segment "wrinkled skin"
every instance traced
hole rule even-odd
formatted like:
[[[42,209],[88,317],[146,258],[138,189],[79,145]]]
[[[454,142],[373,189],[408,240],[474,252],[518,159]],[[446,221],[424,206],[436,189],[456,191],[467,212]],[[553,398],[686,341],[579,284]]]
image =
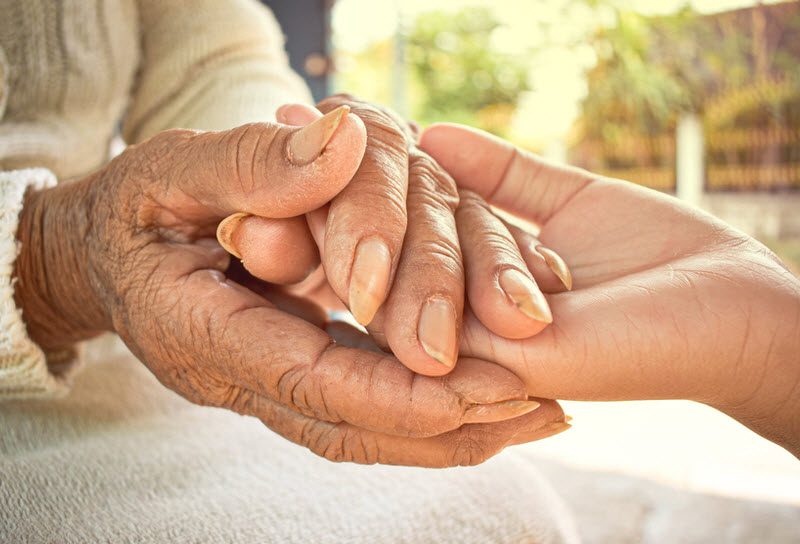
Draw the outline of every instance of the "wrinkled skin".
[[[326,113],[344,105],[361,118],[367,128],[367,147],[361,165],[349,185],[326,207],[309,215],[309,226],[319,248],[325,273],[291,290],[331,310],[348,303],[357,246],[362,239],[384,240],[392,257],[390,288],[384,302],[367,325],[371,338],[415,372],[433,376],[447,374],[453,365],[445,364],[428,354],[418,332],[424,306],[432,299],[446,300],[453,309],[453,320],[449,327],[453,336],[452,357],[456,356],[465,302],[476,308],[480,319],[491,331],[509,338],[525,338],[541,332],[549,323],[525,314],[503,289],[499,277],[503,271],[514,270],[527,281],[529,291],[547,308],[537,281],[551,292],[565,289],[546,265],[529,269],[524,254],[532,251],[520,249],[505,224],[497,218],[478,194],[458,189],[448,173],[416,146],[415,128],[398,118],[393,112],[346,95],[338,95],[322,101],[317,107]],[[268,255],[259,250],[263,243],[240,249],[245,267],[261,279],[274,278]],[[278,121],[303,126],[322,116],[317,110],[301,105],[287,105],[277,110]],[[262,220],[253,218],[240,228],[251,239],[266,239],[273,236]],[[446,331],[438,330],[433,337],[446,337]],[[295,231],[291,237],[299,241],[304,237]],[[295,245],[305,247],[310,243],[305,239]],[[465,301],[465,283],[470,300]]]
[[[195,403],[223,407],[260,418],[273,430],[331,460],[440,467],[481,462],[511,444],[537,439],[563,430],[564,415],[555,401],[541,400],[540,408],[519,417],[519,404],[528,397],[523,383],[512,373],[490,362],[463,358],[452,373],[442,379],[415,375],[390,355],[341,346],[315,325],[279,309],[266,298],[268,290],[256,285],[251,291],[232,279],[237,273],[225,251],[211,238],[220,219],[239,210],[280,222],[316,209],[342,191],[360,165],[367,137],[362,121],[349,114],[318,159],[305,165],[290,164],[287,143],[297,128],[257,123],[222,132],[168,131],[128,149],[108,165],[85,179],[27,195],[18,233],[22,248],[16,266],[16,296],[32,338],[46,349],[57,350],[106,330],[116,331],[136,355],[167,386]],[[272,258],[284,263],[291,248],[277,245]]]
[[[713,217],[670,197],[623,181],[604,178],[579,169],[553,165],[486,134],[456,125],[434,125],[423,134],[420,146],[454,177],[459,186],[483,195],[491,203],[540,226],[539,239],[564,257],[572,270],[575,289],[548,297],[555,317],[553,325],[531,339],[513,340],[495,335],[472,316],[466,316],[461,352],[467,356],[489,357],[522,377],[531,394],[558,399],[607,400],[684,398],[717,407],[798,456],[800,444],[800,282],[765,246]],[[531,234],[517,233],[522,246]]]

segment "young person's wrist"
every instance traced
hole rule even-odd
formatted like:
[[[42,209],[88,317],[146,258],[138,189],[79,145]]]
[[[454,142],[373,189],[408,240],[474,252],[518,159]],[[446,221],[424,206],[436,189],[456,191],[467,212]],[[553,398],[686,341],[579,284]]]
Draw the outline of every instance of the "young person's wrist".
[[[731,372],[737,383],[731,384],[731,391],[737,392],[716,408],[733,417],[759,434],[780,445],[800,459],[800,279],[781,270],[778,278],[771,278],[767,285],[758,294],[761,311],[751,317],[747,338],[742,339],[740,366],[731,365]]]

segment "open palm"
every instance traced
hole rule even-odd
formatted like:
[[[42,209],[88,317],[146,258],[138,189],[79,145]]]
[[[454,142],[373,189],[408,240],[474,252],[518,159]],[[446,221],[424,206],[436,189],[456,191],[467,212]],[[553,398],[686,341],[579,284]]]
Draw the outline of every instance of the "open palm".
[[[701,401],[731,412],[747,408],[748,417],[756,418],[775,401],[790,398],[800,372],[787,346],[773,340],[796,333],[800,308],[797,303],[798,281],[765,246],[716,219],[669,196],[627,182],[600,177],[579,169],[549,164],[494,137],[457,125],[435,125],[424,133],[421,144],[463,187],[477,192],[494,205],[541,227],[537,239],[529,233],[530,247],[540,243],[557,251],[571,267],[574,290],[560,293],[540,282],[553,310],[554,323],[537,336],[519,341],[493,335],[471,316],[466,317],[462,354],[493,360],[515,371],[527,384],[530,393],[541,397],[594,400],[685,398]]]

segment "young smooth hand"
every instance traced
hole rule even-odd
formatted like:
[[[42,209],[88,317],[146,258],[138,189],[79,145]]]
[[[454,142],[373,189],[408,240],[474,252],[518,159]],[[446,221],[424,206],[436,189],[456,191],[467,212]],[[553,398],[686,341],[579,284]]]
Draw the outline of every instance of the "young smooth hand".
[[[539,231],[510,227],[537,280],[542,260],[529,250],[542,243],[558,251],[570,266],[575,288],[569,292],[552,292],[547,281],[538,281],[547,295],[555,319],[552,325],[533,338],[515,340],[497,336],[472,315],[466,315],[461,353],[494,361],[514,371],[526,383],[529,393],[540,397],[583,400],[689,399],[712,405],[796,454],[800,454],[800,281],[762,244],[715,218],[672,197],[623,181],[601,177],[579,169],[550,164],[497,138],[466,127],[444,124],[431,126],[422,136],[420,146],[451,174],[462,189],[476,193],[498,207],[538,226]]]

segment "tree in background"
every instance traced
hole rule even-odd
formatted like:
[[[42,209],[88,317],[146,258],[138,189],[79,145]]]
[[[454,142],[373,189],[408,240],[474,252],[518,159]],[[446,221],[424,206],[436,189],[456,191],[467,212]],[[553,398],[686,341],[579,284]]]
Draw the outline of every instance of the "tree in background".
[[[670,50],[671,60],[655,49],[657,38],[652,20],[636,13],[616,10],[617,25],[607,28],[600,27],[590,40],[598,58],[596,66],[587,75],[589,92],[582,103],[581,136],[611,142],[632,132],[644,135],[660,134],[671,126],[679,112],[692,109],[692,91],[682,82],[683,63],[692,63],[697,56],[696,43],[683,39],[683,30],[695,15],[687,9],[672,17],[668,24],[674,31],[676,49]]]
[[[577,143],[591,141],[603,148],[605,165],[588,164],[592,167],[623,168],[627,166],[653,166],[660,163],[672,164],[673,158],[656,137],[672,135],[679,116],[690,112],[703,116],[707,133],[739,129],[765,129],[797,126],[800,121],[800,74],[796,67],[800,58],[800,10],[795,3],[749,8],[701,17],[688,8],[667,16],[649,17],[620,9],[615,10],[616,25],[598,28],[591,40],[599,61],[587,75],[588,89],[575,137]],[[766,151],[745,143],[738,154],[724,144],[716,154],[712,143],[709,160],[727,164],[765,162],[796,162],[798,158],[789,145],[778,143]],[[637,147],[636,153],[625,152],[626,147]]]
[[[407,40],[407,62],[411,74],[412,94],[412,108],[417,119],[425,124],[445,120],[473,125],[502,136],[506,134],[520,95],[528,89],[528,64],[524,56],[502,53],[492,48],[492,35],[501,26],[488,8],[467,8],[456,13],[430,12],[419,16],[409,30]]]
[[[521,55],[512,55],[498,51],[492,45],[492,35],[501,26],[488,8],[466,8],[455,12],[432,11],[418,16],[404,31],[406,43],[405,51],[410,117],[424,125],[439,121],[459,122],[475,126],[502,136],[506,135],[521,93],[529,89],[527,59]],[[358,53],[339,52],[338,86],[380,103],[391,104],[393,79],[391,69],[394,58],[394,44],[390,38],[373,44]]]
[[[621,0],[559,0],[563,13],[547,20],[522,22],[530,27],[530,32],[546,39],[533,41],[530,49],[513,55],[498,49],[495,38],[503,29],[491,7],[472,7],[454,11],[432,11],[421,14],[402,28],[404,47],[403,83],[410,117],[424,124],[445,120],[476,126],[502,136],[519,138],[520,134],[510,134],[511,122],[522,98],[530,88],[532,59],[553,45],[568,48],[591,46],[597,63],[586,73],[588,90],[572,134],[572,159],[589,168],[625,174],[624,169],[640,169],[630,174],[652,186],[669,190],[673,182],[675,124],[682,113],[703,115],[708,133],[717,134],[735,129],[778,129],[800,126],[800,2],[779,4],[701,16],[687,7],[671,15],[650,17],[620,7]],[[390,37],[356,52],[339,51],[338,87],[383,104],[393,104],[395,42]],[[792,139],[778,133],[775,145],[750,145],[758,137],[744,135],[741,147],[732,148],[728,134],[709,142],[709,164],[800,163],[800,151]],[[562,27],[576,5],[594,12],[595,31],[566,38]]]
[[[619,9],[615,10],[616,25],[597,29],[591,41],[598,58],[597,66],[587,74],[590,92],[583,103],[584,116],[589,119],[604,119],[604,125],[622,125],[626,132],[635,131],[642,134],[659,133],[673,127],[677,115],[689,111],[701,114],[710,99],[765,81],[782,82],[792,79],[795,86],[800,80],[796,69],[800,51],[800,46],[789,38],[800,35],[800,11],[794,6],[765,6],[702,17],[687,7],[670,16],[650,17]],[[603,137],[602,130],[586,126],[587,134]],[[787,20],[777,20],[785,14]],[[770,23],[781,27],[769,28]]]

